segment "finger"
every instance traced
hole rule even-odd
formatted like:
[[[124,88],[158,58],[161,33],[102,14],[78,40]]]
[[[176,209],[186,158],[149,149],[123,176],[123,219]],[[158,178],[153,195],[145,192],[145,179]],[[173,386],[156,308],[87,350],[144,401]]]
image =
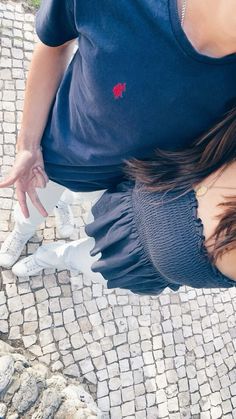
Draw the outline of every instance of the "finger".
[[[47,217],[48,215],[47,211],[46,210],[42,204],[37,194],[36,190],[31,190],[27,192],[32,203],[39,212],[43,217]]]
[[[11,175],[4,180],[0,182],[0,188],[4,188],[10,186],[12,186],[16,181],[17,179],[18,181],[19,174],[17,173],[15,173]]]
[[[42,175],[44,176],[46,183],[50,182],[49,181],[49,179],[45,171],[42,167],[38,166],[37,168]]]
[[[27,205],[26,197],[26,193],[21,190],[17,189],[16,188],[16,193],[19,204],[23,214],[25,218],[29,218],[29,211]]]
[[[34,186],[40,188],[45,188],[46,186],[46,181],[44,177],[41,173],[36,167],[35,169],[34,167],[33,172],[35,176],[34,182]]]

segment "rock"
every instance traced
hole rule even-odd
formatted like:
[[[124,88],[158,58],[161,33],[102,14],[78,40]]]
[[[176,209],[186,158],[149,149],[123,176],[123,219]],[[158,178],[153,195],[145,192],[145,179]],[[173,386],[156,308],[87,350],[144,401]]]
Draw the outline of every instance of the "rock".
[[[73,419],[75,415],[81,407],[81,405],[83,406],[82,402],[78,401],[80,400],[75,400],[71,399],[70,400],[66,400],[61,406],[58,411],[55,415],[55,419],[62,419],[69,418]]]
[[[62,396],[66,398],[67,399],[76,399],[86,403],[86,404],[93,403],[94,401],[92,397],[87,393],[81,385],[76,385],[72,384],[68,386],[62,391]]]
[[[20,386],[20,379],[14,376],[9,387],[7,390],[6,395],[4,397],[4,401],[8,403],[12,398],[15,393],[19,390]]]
[[[34,364],[32,368],[33,374],[37,377],[44,377],[42,378],[46,379],[48,375],[48,369],[45,365],[40,363],[35,363],[37,364]]]
[[[56,361],[56,362],[52,364],[51,368],[52,372],[55,372],[63,369],[63,367],[64,367],[62,362],[60,360]]]
[[[72,378],[64,376],[61,372],[52,374],[52,369],[38,361],[30,363],[29,360],[30,355],[23,349],[18,348],[19,354],[10,346],[0,341],[0,346],[3,354],[0,358],[0,382],[2,390],[2,394],[0,406],[0,419],[16,419],[25,417],[33,419],[96,419],[102,419],[103,415],[90,395],[85,390],[79,382]],[[62,366],[55,356],[55,365],[58,361],[58,366]],[[43,394],[39,401],[39,395]]]
[[[16,372],[21,373],[23,372],[25,367],[24,366],[21,361],[16,361],[14,365],[14,366]]]
[[[6,415],[7,411],[7,407],[4,403],[0,403],[0,419],[4,419]]]
[[[38,409],[32,417],[32,419],[50,419],[54,418],[55,414],[59,407],[61,403],[61,397],[57,390],[53,389],[54,388],[49,388],[43,392],[42,398]]]
[[[58,411],[55,416],[55,419],[68,419],[66,418],[75,419],[86,419],[90,418],[93,419],[98,418],[102,418],[101,413],[97,408],[97,412],[89,407],[85,407],[87,405],[77,399],[68,399],[63,403]]]
[[[30,365],[29,361],[26,359],[24,355],[17,353],[13,353],[12,356],[15,362],[19,361],[20,362],[22,363],[24,367],[29,367]]]
[[[13,356],[6,355],[1,357],[0,358],[0,393],[7,387],[11,380],[14,372],[14,361],[12,357]]]
[[[31,374],[29,372],[25,371],[21,376],[21,383],[20,388],[16,394],[14,396],[12,401],[13,403],[14,408],[20,413],[22,413],[29,409],[34,403],[37,399],[39,395],[39,390],[37,384],[36,378]]]
[[[78,367],[77,364],[72,364],[74,365],[70,365],[63,370],[63,373],[68,376],[78,378],[80,376],[80,372]]]
[[[96,374],[95,375],[94,371],[90,371],[92,372],[85,374],[84,378],[85,378],[87,383],[90,383],[96,386],[98,382],[98,380]]]
[[[101,414],[101,412],[94,401],[91,395],[88,394],[81,385],[76,385],[72,384],[68,386],[62,391],[62,397],[69,401],[73,400],[74,401],[78,401],[77,405],[76,403],[77,409],[78,412],[78,409],[82,408],[84,409],[88,407],[90,414],[91,415],[96,414],[95,418],[98,414]],[[79,416],[76,417],[79,418]],[[87,416],[84,417],[87,418]]]
[[[87,409],[83,409],[82,408],[78,409],[76,413],[73,417],[73,419],[93,419],[97,418],[97,417],[96,413],[91,412],[91,410],[86,408]]]
[[[30,365],[29,361],[23,356],[24,355],[14,353],[12,356],[15,361],[14,367],[16,372],[21,373],[25,370],[24,369],[29,367]]]
[[[67,381],[62,375],[56,374],[51,377],[51,378],[46,381],[47,386],[49,387],[53,387],[57,389],[58,391],[62,391],[66,387],[67,383]]]
[[[14,352],[14,348],[13,348],[9,345],[3,341],[0,340],[0,355],[2,355]]]
[[[37,364],[27,370],[29,374],[30,374],[35,378],[39,392],[46,388],[46,379],[48,372],[47,368],[45,365],[41,364]]]

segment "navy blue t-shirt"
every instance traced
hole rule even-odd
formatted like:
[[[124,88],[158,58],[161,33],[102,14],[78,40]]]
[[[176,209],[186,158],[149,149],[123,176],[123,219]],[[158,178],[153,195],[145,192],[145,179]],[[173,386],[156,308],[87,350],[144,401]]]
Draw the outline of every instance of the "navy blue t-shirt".
[[[62,80],[46,126],[42,141],[46,170],[51,179],[76,191],[103,189],[119,181],[122,175],[122,162],[130,157],[145,158],[150,157],[156,147],[174,149],[188,145],[217,121],[236,103],[236,53],[220,58],[207,57],[197,52],[191,44],[181,27],[176,0],[43,0],[36,18],[36,27],[37,33],[42,42],[50,46],[58,46],[77,37],[79,46]]]

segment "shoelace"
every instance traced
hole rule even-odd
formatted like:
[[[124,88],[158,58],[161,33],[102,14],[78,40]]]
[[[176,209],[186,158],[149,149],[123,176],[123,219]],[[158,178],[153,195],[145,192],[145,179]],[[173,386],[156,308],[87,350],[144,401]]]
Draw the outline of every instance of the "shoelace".
[[[8,237],[2,246],[2,247],[1,251],[5,253],[6,252],[7,252],[14,255],[14,254],[20,250],[21,250],[22,246],[25,242],[25,241],[19,233],[14,232]]]
[[[59,202],[56,208],[59,210],[60,214],[60,224],[63,225],[68,224],[72,224],[71,214],[69,210],[68,204],[64,203],[63,201],[59,201]]]
[[[29,259],[25,260],[25,263],[27,270],[28,273],[33,272],[36,270],[34,269],[40,268],[42,267],[38,264],[37,263],[34,257],[29,257]]]

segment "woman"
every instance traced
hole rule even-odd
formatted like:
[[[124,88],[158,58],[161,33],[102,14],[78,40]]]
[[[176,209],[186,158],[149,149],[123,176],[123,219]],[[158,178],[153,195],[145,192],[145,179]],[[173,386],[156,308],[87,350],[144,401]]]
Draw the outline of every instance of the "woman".
[[[65,0],[43,0],[36,18],[36,29],[41,42],[37,47],[32,61],[28,79],[22,124],[18,139],[18,153],[15,165],[7,180],[0,184],[3,188],[15,183],[19,202],[26,218],[33,213],[27,209],[26,194],[44,217],[57,202],[59,184],[76,192],[104,190],[122,181],[124,161],[133,157],[141,159],[151,157],[155,147],[169,150],[186,147],[221,118],[235,103],[236,79],[236,0],[160,0],[156,1],[144,0],[99,1]],[[69,65],[72,54],[75,39],[79,39],[79,47]],[[42,188],[47,185],[46,189],[41,189],[40,201],[37,187]],[[48,176],[53,183],[47,184]],[[52,197],[50,203],[46,196]]]
[[[128,169],[135,181],[125,182],[105,192],[93,208],[94,221],[86,226],[86,233],[93,238],[66,244],[64,248],[60,244],[46,245],[37,251],[35,255],[27,258],[27,264],[37,270],[31,273],[37,274],[44,268],[53,267],[79,270],[85,273],[89,270],[89,264],[93,263],[92,270],[100,273],[107,282],[108,288],[124,288],[139,294],[157,295],[167,287],[176,290],[183,284],[198,288],[231,287],[236,285],[236,128],[236,107],[226,118],[206,135],[194,143],[192,147],[175,152],[158,150],[153,160],[143,161],[133,160],[128,163]],[[18,275],[17,263],[12,271]],[[93,258],[88,258],[90,250]]]

